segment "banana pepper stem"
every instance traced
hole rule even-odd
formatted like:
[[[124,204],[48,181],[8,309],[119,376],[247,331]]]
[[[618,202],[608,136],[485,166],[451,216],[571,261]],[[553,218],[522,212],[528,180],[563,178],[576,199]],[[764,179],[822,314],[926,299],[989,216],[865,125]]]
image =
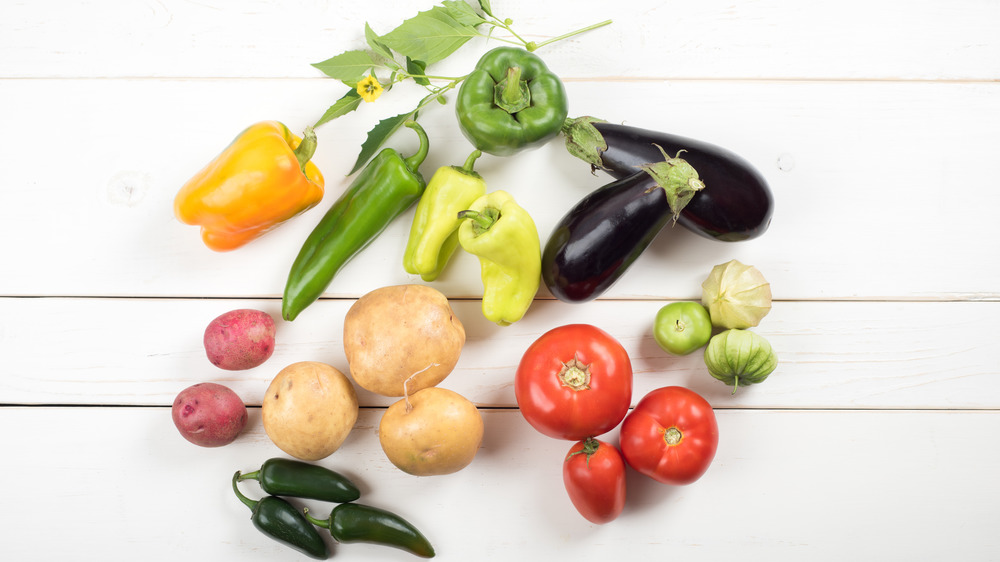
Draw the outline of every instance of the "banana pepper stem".
[[[486,232],[499,220],[501,213],[499,209],[493,208],[488,208],[481,212],[470,210],[466,210],[460,211],[457,215],[458,220],[468,219],[472,221],[473,229],[475,236],[479,236]]]
[[[470,153],[465,162],[461,168],[466,174],[472,174],[476,160],[482,155],[482,151],[477,149]]]

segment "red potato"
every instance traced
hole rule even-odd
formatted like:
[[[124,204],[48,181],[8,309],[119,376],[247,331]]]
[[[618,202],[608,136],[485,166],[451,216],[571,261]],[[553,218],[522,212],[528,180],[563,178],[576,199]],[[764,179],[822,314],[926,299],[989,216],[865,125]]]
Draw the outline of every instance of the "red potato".
[[[259,366],[272,356],[274,350],[276,327],[273,318],[265,312],[252,309],[238,309],[226,313],[214,319],[207,327],[204,334],[204,347],[211,363],[225,370],[245,370]]]
[[[237,394],[227,387],[214,383],[199,383],[185,389],[178,394],[173,403],[172,410],[173,422],[183,437],[192,443],[205,447],[217,447],[226,445],[234,441],[247,425],[248,415],[246,406]]]

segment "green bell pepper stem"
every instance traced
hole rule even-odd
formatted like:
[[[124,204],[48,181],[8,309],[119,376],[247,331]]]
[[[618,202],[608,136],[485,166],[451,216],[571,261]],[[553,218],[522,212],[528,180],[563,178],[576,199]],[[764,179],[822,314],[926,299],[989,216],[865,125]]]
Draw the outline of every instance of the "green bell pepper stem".
[[[252,511],[251,520],[254,526],[264,534],[312,558],[325,559],[329,557],[329,547],[313,526],[293,505],[278,497],[270,495],[255,502],[241,493],[237,485],[241,474],[238,470],[232,478],[232,487],[238,499]]]
[[[482,310],[485,317],[501,326],[509,325],[521,319],[534,300],[540,283],[541,267],[541,250],[537,229],[529,214],[514,201],[513,197],[503,191],[495,191],[476,200],[469,209],[458,213],[463,222],[459,228],[459,243],[465,250],[479,258],[483,288]]]
[[[456,214],[486,193],[486,184],[482,177],[473,170],[475,162],[483,153],[475,149],[466,160],[463,166],[443,166],[436,171],[417,205],[403,257],[404,270],[411,274],[419,274],[424,281],[433,281],[440,275],[458,246],[458,230],[460,222]]]
[[[411,120],[404,124],[416,132],[420,140],[420,146],[414,155],[404,159],[395,149],[385,148],[370,161],[328,211],[307,238],[295,259],[289,273],[282,301],[282,317],[291,322],[306,308],[319,298],[345,264],[370,244],[392,221],[420,199],[426,184],[418,168],[428,153],[428,138],[420,125]]]
[[[565,89],[560,79],[550,71],[541,58],[520,48],[503,46],[492,49],[480,58],[475,68],[463,82],[456,97],[456,113],[461,131],[474,146],[484,152],[498,156],[508,156],[520,151],[540,146],[558,134],[568,114],[568,103]],[[508,101],[518,102],[510,105]]]
[[[303,510],[306,520],[318,527],[328,529],[334,539],[341,543],[363,542],[395,547],[425,558],[432,558],[435,554],[433,547],[423,534],[413,525],[398,515],[383,509],[355,503],[344,503],[335,507],[327,519],[318,519],[309,515],[308,509]]]
[[[271,495],[312,499],[339,503],[353,501],[360,497],[360,492],[357,487],[351,480],[339,473],[322,466],[301,461],[283,458],[273,458],[265,461],[258,470],[240,475],[238,480],[257,480],[264,491]]]
[[[526,82],[521,80],[521,68],[518,66],[513,66],[507,69],[506,77],[497,84],[495,91],[495,103],[498,107],[511,114],[515,114],[530,106],[530,90]]]

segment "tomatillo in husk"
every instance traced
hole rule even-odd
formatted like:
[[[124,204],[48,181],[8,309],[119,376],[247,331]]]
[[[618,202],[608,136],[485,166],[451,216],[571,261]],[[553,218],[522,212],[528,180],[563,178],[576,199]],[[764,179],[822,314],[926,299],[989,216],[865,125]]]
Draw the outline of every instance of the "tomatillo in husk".
[[[715,378],[733,387],[733,395],[740,385],[756,384],[762,382],[776,369],[778,362],[777,356],[767,339],[754,332],[740,329],[730,329],[713,336],[709,342],[704,354],[704,359],[709,372]]]

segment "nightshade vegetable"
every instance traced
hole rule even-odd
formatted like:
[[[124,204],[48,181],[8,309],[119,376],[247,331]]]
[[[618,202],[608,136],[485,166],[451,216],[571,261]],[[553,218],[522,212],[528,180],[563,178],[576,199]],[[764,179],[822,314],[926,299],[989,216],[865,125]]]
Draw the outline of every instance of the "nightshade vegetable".
[[[558,134],[568,113],[568,104],[565,89],[560,79],[549,70],[540,57],[524,49],[504,46],[495,48],[484,55],[463,82],[456,97],[456,112],[461,131],[478,150],[497,156],[509,156],[520,151],[540,146]]]
[[[757,326],[760,322],[771,310],[772,300],[770,285],[759,270],[752,266],[745,265],[737,260],[731,260],[723,264],[716,265],[702,284],[702,303],[709,311],[712,325],[725,329],[744,329]]]
[[[431,558],[436,555],[433,546],[416,527],[398,515],[380,508],[349,502],[335,506],[327,519],[314,518],[305,509],[304,518],[318,527],[327,529],[335,540],[340,543],[364,542],[398,548],[424,558]]]
[[[418,201],[426,189],[426,183],[418,168],[428,154],[428,137],[420,125],[411,120],[404,124],[416,132],[421,143],[413,156],[405,158],[394,149],[385,148],[369,162],[326,213],[307,238],[295,259],[289,273],[282,299],[282,318],[291,322],[306,308],[318,299],[344,265],[365,248],[397,217]]]
[[[707,309],[699,303],[691,301],[683,301],[668,304],[660,308],[656,315],[653,330],[654,338],[660,347],[672,355],[679,356],[687,355],[707,344],[712,334],[712,323]]]
[[[282,498],[270,494],[259,500],[252,500],[241,493],[237,485],[240,474],[237,470],[232,479],[233,490],[238,499],[252,511],[251,520],[254,526],[265,535],[310,557],[321,560],[329,557],[329,548],[316,529],[297,508]]]
[[[737,329],[730,329],[713,336],[705,350],[704,360],[711,376],[733,387],[733,395],[740,386],[763,382],[777,367],[778,359],[769,342],[762,336],[752,331]]]
[[[280,458],[272,458],[265,461],[257,471],[239,475],[236,480],[241,481],[250,479],[257,480],[264,491],[270,495],[306,498],[339,503],[357,500],[360,496],[360,492],[356,485],[344,475],[322,466],[292,459]]]
[[[657,176],[671,176],[670,182],[662,182],[645,170],[599,188],[582,199],[557,223],[542,253],[542,275],[545,283],[554,296],[566,302],[583,302],[596,298],[617,281],[641,254],[672,217],[669,193],[685,191],[690,182],[698,182],[698,174],[680,158],[667,159],[657,166],[671,171]]]
[[[706,187],[694,195],[680,213],[677,222],[682,226],[704,237],[726,242],[748,240],[762,235],[769,226],[773,211],[773,196],[763,176],[746,160],[730,151],[708,143],[670,134],[629,126],[607,123],[591,117],[566,120],[563,130],[569,152],[618,179],[635,175],[642,165],[663,160],[662,151],[674,155],[678,154],[693,166]]]

